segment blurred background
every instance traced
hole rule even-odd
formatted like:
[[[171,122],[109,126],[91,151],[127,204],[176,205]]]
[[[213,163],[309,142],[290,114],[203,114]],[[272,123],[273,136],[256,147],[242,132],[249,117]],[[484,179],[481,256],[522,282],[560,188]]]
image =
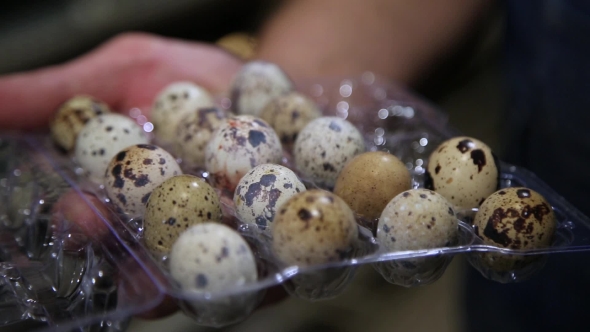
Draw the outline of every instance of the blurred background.
[[[89,0],[85,1],[63,0],[44,1],[40,0],[10,0],[4,2],[0,15],[0,74],[28,70],[66,61],[92,49],[116,34],[127,31],[143,31],[173,37],[214,43],[230,33],[245,32],[255,37],[257,29],[281,2],[277,0]],[[294,299],[288,299],[277,305],[257,311],[248,321],[223,330],[230,331],[448,331],[462,331],[464,318],[461,303],[463,277],[466,269],[470,269],[461,257],[456,257],[444,276],[432,285],[409,289],[388,284],[370,267],[361,268],[352,286],[341,296],[334,300],[312,303]],[[473,135],[486,142],[501,156],[499,136],[504,99],[502,90],[501,49],[504,21],[502,8],[498,6],[451,59],[441,65],[423,85],[416,88],[416,93],[431,101],[449,114],[451,124],[467,135]],[[157,321],[132,320],[129,331],[207,331],[212,330],[199,327],[180,313]],[[26,330],[31,326],[25,325],[21,329]]]

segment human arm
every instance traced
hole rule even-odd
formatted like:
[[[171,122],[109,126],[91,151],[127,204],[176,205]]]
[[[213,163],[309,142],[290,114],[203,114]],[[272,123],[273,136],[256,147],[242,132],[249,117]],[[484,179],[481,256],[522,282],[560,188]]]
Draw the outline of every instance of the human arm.
[[[450,54],[469,32],[491,5],[492,0],[288,0],[261,30],[258,57],[275,62],[284,68],[295,80],[324,76],[354,76],[369,70],[389,79],[410,85],[417,83],[436,63]]]

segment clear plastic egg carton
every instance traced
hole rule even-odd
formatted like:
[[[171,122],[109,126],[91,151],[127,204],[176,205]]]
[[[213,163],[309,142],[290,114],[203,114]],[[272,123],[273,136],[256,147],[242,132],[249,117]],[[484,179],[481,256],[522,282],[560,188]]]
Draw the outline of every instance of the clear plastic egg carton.
[[[270,250],[270,238],[257,229],[240,222],[234,211],[231,197],[221,197],[225,224],[237,229],[250,245],[257,261],[258,281],[212,294],[183,291],[168,274],[167,257],[151,254],[142,243],[143,223],[142,219],[128,219],[109,207],[103,189],[84,179],[73,161],[56,151],[47,135],[28,136],[0,134],[0,285],[1,289],[0,324],[8,324],[26,320],[42,321],[44,329],[64,331],[123,331],[130,317],[156,309],[161,302],[176,305],[199,324],[220,327],[244,320],[269,296],[284,288],[290,295],[313,301],[336,297],[350,284],[359,265],[370,264],[389,282],[406,287],[426,285],[439,279],[455,255],[465,254],[470,264],[488,278],[503,283],[524,281],[543,268],[545,255],[590,250],[590,221],[533,174],[523,169],[501,163],[500,187],[526,186],[542,194],[552,206],[559,221],[552,247],[525,251],[518,251],[486,245],[476,236],[468,216],[459,220],[459,236],[457,242],[444,247],[409,251],[387,252],[372,233],[377,221],[359,219],[359,234],[353,252],[346,253],[341,261],[307,268],[281,265]],[[357,79],[332,79],[299,85],[298,90],[313,98],[327,114],[346,118],[364,133],[367,149],[388,151],[401,159],[412,173],[414,188],[423,187],[429,154],[438,144],[458,133],[449,127],[446,116],[435,108],[399,87],[381,82],[370,72]],[[531,257],[526,264],[512,270],[501,272],[491,270],[481,263],[481,254],[490,252],[513,257]],[[218,98],[220,107],[230,108],[229,100],[223,96]],[[288,150],[283,161],[287,165],[292,165]],[[309,189],[315,185],[303,179]],[[195,175],[207,177],[205,171]]]

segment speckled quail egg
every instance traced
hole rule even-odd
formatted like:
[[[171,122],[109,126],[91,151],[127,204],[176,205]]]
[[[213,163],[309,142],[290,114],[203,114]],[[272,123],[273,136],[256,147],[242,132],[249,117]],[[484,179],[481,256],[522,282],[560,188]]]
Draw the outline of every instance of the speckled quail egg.
[[[458,221],[450,204],[443,196],[431,190],[421,188],[407,190],[397,195],[387,204],[380,217],[377,230],[377,237],[381,245],[390,251],[413,250],[432,248],[447,246],[456,242],[458,235]]]
[[[175,82],[165,87],[156,97],[151,111],[150,120],[154,126],[154,133],[157,143],[165,147],[171,146],[176,138],[176,131],[179,123],[183,116],[200,108],[205,107],[214,107],[213,99],[205,89],[190,82]]]
[[[340,197],[357,213],[367,218],[374,219],[378,218],[387,204],[398,194],[411,188],[412,180],[411,174],[403,162],[402,162],[395,156],[386,152],[378,151],[373,152],[366,152],[358,155],[348,162],[338,176],[334,189],[334,193]]]
[[[236,231],[220,223],[206,223],[191,226],[182,233],[174,244],[170,254],[170,272],[174,280],[178,282],[182,289],[203,292],[216,292],[225,290],[229,288],[242,286],[257,281],[257,270],[254,255],[246,242]]]
[[[228,118],[213,134],[205,150],[205,161],[206,169],[210,174],[215,185],[228,190],[233,193],[239,181],[246,173],[259,164],[268,163],[280,163],[283,153],[281,144],[274,130],[264,121],[256,117],[244,115]]]
[[[358,233],[357,225],[352,211],[342,199],[330,192],[318,189],[312,189],[293,196],[282,206],[275,218],[272,229],[273,242],[272,249],[277,259],[284,265],[291,265],[308,266],[338,261],[349,258],[354,255]]]
[[[75,145],[77,136],[84,126],[90,119],[102,114],[111,112],[110,108],[103,102],[89,96],[83,95],[79,95],[70,99],[60,106],[55,116],[50,125],[51,136],[56,145],[67,152],[73,151]]]
[[[111,160],[105,173],[104,185],[106,193],[109,198],[121,212],[125,213],[132,217],[142,216],[145,211],[145,206],[153,189],[154,189],[168,178],[182,174],[180,167],[174,158],[166,151],[158,146],[145,144],[139,144],[128,147],[117,153]]]
[[[232,109],[238,114],[247,114],[259,116],[266,104],[273,98],[293,90],[293,85],[291,81],[278,65],[272,63],[258,60],[246,63],[238,73],[232,83],[231,92]]]
[[[294,142],[299,132],[311,121],[321,116],[321,113],[317,105],[307,97],[300,93],[294,91],[274,98],[264,107],[260,116],[264,120],[271,125],[281,140],[283,146],[291,146]]]
[[[175,151],[177,156],[182,159],[182,168],[186,170],[197,170],[204,169],[205,165],[205,149],[207,144],[211,138],[212,134],[224,121],[227,116],[223,111],[215,107],[210,107],[206,108],[200,108],[185,115],[179,122],[176,134],[175,145]]]
[[[119,114],[111,113],[98,116],[90,120],[80,132],[76,141],[75,156],[76,160],[84,170],[86,175],[93,181],[99,183],[103,182],[105,170],[113,156],[120,151],[129,146],[137,144],[145,144],[149,143],[149,138],[140,126],[131,119]]]
[[[482,142],[476,139],[468,137],[455,137],[440,144],[430,155],[426,175],[425,187],[441,194],[460,211],[467,213],[472,209],[477,207],[491,194],[497,189],[499,172],[495,159],[490,148]]]
[[[365,151],[365,145],[362,135],[356,127],[344,119],[337,117],[320,117],[307,124],[299,134],[295,142],[294,149],[294,156],[297,169],[306,177],[313,181],[319,186],[329,188],[333,187],[340,172],[344,168],[345,164],[355,156]]]
[[[260,229],[265,230],[267,234],[271,234],[272,223],[277,212],[280,208],[289,198],[298,193],[306,190],[305,186],[298,178],[295,173],[286,167],[274,164],[262,164],[255,167],[246,174],[240,181],[234,193],[234,204],[238,215],[243,222],[250,224],[257,225]]]
[[[441,195],[433,191],[421,188],[408,190],[397,195],[387,204],[380,217],[377,229],[377,238],[381,246],[388,252],[437,248],[456,244],[458,240],[458,222],[451,204]],[[450,257],[430,257],[395,260],[377,264],[377,268],[388,281],[405,286],[428,283],[435,280],[432,276],[433,272],[444,267],[445,262]]]
[[[521,187],[513,187],[499,190],[488,197],[482,204],[477,212],[473,223],[476,233],[486,244],[503,248],[522,250],[546,247],[550,246],[554,238],[557,225],[556,217],[551,206],[542,195],[530,189]],[[481,254],[485,264],[497,271],[506,271],[521,267],[537,257],[533,256],[525,256],[505,255],[494,253]]]
[[[219,198],[213,188],[204,180],[192,175],[177,175],[166,180],[153,190],[147,202],[144,217],[144,240],[147,248],[151,251],[157,253],[168,253],[181,232],[195,224],[210,221],[221,221],[222,213]]]

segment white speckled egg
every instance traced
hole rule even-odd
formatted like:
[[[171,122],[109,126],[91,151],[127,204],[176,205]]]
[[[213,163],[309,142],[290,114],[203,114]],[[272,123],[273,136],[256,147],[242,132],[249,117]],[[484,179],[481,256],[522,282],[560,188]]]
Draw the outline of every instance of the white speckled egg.
[[[127,147],[132,145],[149,143],[148,137],[141,127],[128,117],[114,113],[100,115],[88,121],[88,122],[80,132],[76,141],[75,156],[76,160],[84,170],[86,175],[93,181],[99,183],[103,182],[105,171],[110,161],[115,154]]]
[[[170,271],[172,276],[180,285],[183,290],[189,290],[201,292],[216,292],[221,291],[255,282],[257,278],[257,270],[254,255],[246,242],[236,231],[220,223],[202,223],[190,227],[181,234],[173,246],[170,255]]]
[[[455,137],[442,143],[431,153],[428,163],[426,176],[425,187],[441,194],[460,211],[467,212],[477,207],[491,194],[498,188],[498,167],[491,150],[487,145],[476,139],[468,137]]]
[[[377,228],[377,238],[381,246],[388,252],[437,248],[456,244],[458,240],[458,222],[451,204],[441,195],[433,191],[425,189],[412,189],[403,192],[392,199],[382,212]],[[401,285],[408,286],[412,285],[416,282],[415,278],[421,279],[420,284],[434,281],[429,279],[434,271],[443,267],[448,257],[431,257],[395,260],[377,264],[378,269],[387,280]]]
[[[89,96],[83,95],[79,95],[70,99],[60,106],[55,116],[50,125],[51,136],[57,146],[70,153],[74,148],[78,134],[89,120],[99,115],[111,112],[110,108],[103,102]]]
[[[354,255],[358,232],[358,227],[352,211],[344,201],[333,193],[324,190],[312,189],[295,195],[288,200],[281,208],[275,218],[272,229],[273,242],[272,248],[277,259],[285,265],[309,266],[337,261],[350,258]]]
[[[271,125],[281,140],[282,144],[289,146],[294,143],[299,132],[311,121],[321,116],[321,113],[317,105],[310,99],[300,93],[294,91],[274,98],[264,107],[260,116],[264,120]]]
[[[365,151],[365,147],[363,137],[359,130],[349,122],[339,117],[321,117],[309,122],[299,134],[295,142],[294,149],[294,156],[297,169],[301,172],[303,176],[308,178],[320,186],[329,188],[333,187],[340,172],[344,167],[345,164],[355,156]]]
[[[260,229],[265,230],[267,234],[271,234],[272,223],[277,212],[280,208],[289,198],[298,193],[306,190],[305,186],[298,178],[295,173],[286,167],[274,164],[262,164],[255,167],[246,174],[240,181],[234,193],[234,204],[238,215],[243,222],[250,224],[257,225]]]
[[[153,190],[147,203],[144,218],[144,239],[146,246],[150,251],[160,253],[168,253],[179,235],[190,226],[199,223],[210,221],[221,221],[222,213],[219,198],[214,190],[204,179],[191,175],[177,175],[166,180]]]
[[[214,107],[213,99],[205,89],[190,82],[176,82],[167,86],[161,91],[157,95],[152,108],[150,119],[154,126],[154,134],[158,144],[166,147],[171,146],[176,138],[176,131],[179,123],[183,116],[200,108],[207,107]]]
[[[256,166],[265,163],[280,163],[283,153],[281,144],[274,130],[264,121],[256,117],[244,115],[228,118],[213,134],[206,148],[205,155],[206,169],[210,174],[216,186],[224,188],[233,193],[240,179],[249,171]]]
[[[223,123],[227,116],[223,111],[215,107],[208,108],[200,108],[185,115],[180,121],[177,130],[175,142],[175,151],[178,157],[182,159],[182,168],[191,171],[203,169],[205,166],[205,149],[207,144],[211,138],[213,132]]]
[[[377,230],[377,238],[380,244],[389,251],[414,250],[447,246],[456,242],[458,235],[458,222],[453,209],[450,204],[442,195],[427,189],[410,189],[397,195],[387,204],[380,217]]]
[[[233,82],[231,90],[232,109],[238,114],[247,114],[259,116],[263,109],[269,101],[275,97],[293,90],[293,85],[291,81],[283,71],[275,64],[263,61],[253,61],[245,64],[236,76]]]
[[[168,178],[182,174],[180,167],[174,158],[166,151],[158,146],[145,144],[141,144],[131,146],[117,153],[111,160],[105,173],[104,185],[107,195],[113,204],[124,213],[128,214],[131,217],[143,216],[145,210],[145,206],[153,189],[154,189]]]
[[[473,223],[476,233],[486,244],[503,248],[522,250],[549,247],[553,241],[557,225],[556,217],[551,206],[542,195],[530,189],[521,187],[513,187],[499,190],[488,197],[479,208]],[[486,265],[497,271],[507,271],[522,267],[538,257],[532,256],[525,256],[505,255],[493,253],[480,254]]]

